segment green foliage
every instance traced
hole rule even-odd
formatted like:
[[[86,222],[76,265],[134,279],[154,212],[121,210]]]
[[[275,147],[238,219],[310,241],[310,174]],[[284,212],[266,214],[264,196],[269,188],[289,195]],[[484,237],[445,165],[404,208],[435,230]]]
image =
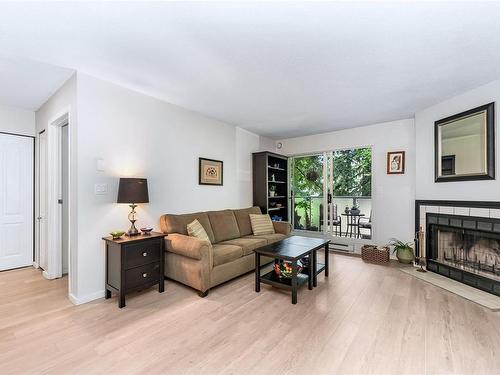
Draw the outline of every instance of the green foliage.
[[[333,175],[334,185],[334,196],[371,196],[371,175],[372,153],[370,148],[359,148],[357,149],[335,151],[333,155],[334,171]]]
[[[333,179],[334,183],[333,194],[334,197],[350,196],[357,197],[371,197],[371,175],[372,153],[370,148],[358,148],[360,149],[344,150],[333,152],[333,168],[334,172]],[[309,155],[311,156],[294,157],[294,165],[292,187],[294,193],[295,201],[296,219],[301,216],[305,222],[299,223],[294,223],[295,227],[305,225],[305,229],[310,229],[312,224],[313,209],[311,197],[323,197],[323,165],[325,161],[323,155]],[[357,200],[352,203],[357,207]]]
[[[296,197],[320,196],[323,192],[323,155],[312,155],[314,156],[300,157],[294,158],[294,173],[293,190]],[[312,171],[317,172],[318,178],[314,181],[312,181],[307,178],[307,174]]]
[[[413,242],[406,242],[399,240],[395,238],[392,238],[389,243],[390,246],[393,246],[393,253],[397,252],[399,250],[409,250],[413,251]]]

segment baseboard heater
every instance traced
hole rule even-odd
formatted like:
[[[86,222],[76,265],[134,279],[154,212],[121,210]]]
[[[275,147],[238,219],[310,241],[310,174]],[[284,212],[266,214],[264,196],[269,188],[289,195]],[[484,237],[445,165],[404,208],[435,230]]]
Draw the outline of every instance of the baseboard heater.
[[[329,250],[334,250],[348,252],[353,252],[354,250],[353,245],[349,244],[332,242],[329,245]]]

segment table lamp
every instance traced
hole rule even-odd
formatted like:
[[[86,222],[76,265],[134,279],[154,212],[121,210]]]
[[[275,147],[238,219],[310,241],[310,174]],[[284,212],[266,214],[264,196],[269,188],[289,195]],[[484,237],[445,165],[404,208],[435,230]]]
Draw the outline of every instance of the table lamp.
[[[135,208],[137,207],[137,203],[149,203],[147,179],[141,178],[120,178],[118,192],[117,203],[125,203],[130,205],[131,211],[128,216],[129,221],[131,222],[131,226],[127,233],[128,236],[134,236],[140,234],[135,225],[137,218]]]

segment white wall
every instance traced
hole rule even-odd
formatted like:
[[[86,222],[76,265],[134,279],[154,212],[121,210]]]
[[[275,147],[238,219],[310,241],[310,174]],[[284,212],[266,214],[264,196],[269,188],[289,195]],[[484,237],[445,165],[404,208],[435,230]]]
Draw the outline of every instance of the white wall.
[[[78,124],[77,101],[77,77],[76,74],[65,82],[63,86],[46,101],[35,113],[36,131],[36,136],[43,130],[50,132],[49,124],[65,113],[69,113],[70,155],[70,199],[69,203],[70,211],[70,281],[69,291],[71,297],[78,294],[77,284],[78,270],[76,266],[77,256],[78,235],[77,226],[78,219],[77,194],[78,165],[77,164],[77,134]],[[35,191],[38,191],[38,165],[36,165],[35,172]],[[39,217],[38,206],[38,197],[36,197],[35,208],[35,215]],[[38,232],[36,238],[38,241]]]
[[[412,240],[414,236],[415,163],[414,128],[413,118],[332,132],[302,137],[279,140],[283,145],[280,153],[288,155],[328,151],[339,149],[372,146],[373,167],[372,194],[373,222],[373,242],[381,245],[385,244],[393,237],[408,241]],[[406,151],[406,173],[402,175],[387,175],[386,170],[386,159],[388,151],[398,151],[401,150]]]
[[[259,136],[238,128],[153,98],[83,74],[78,74],[78,259],[78,301],[84,301],[104,295],[104,242],[100,239],[113,229],[128,229],[128,206],[115,204],[119,177],[144,177],[148,179],[150,203],[138,207],[138,227],[150,225],[159,230],[159,216],[165,213],[183,213],[201,210],[246,207],[252,204],[251,165],[251,154],[260,148]],[[224,164],[224,186],[198,186],[198,157],[222,160]],[[94,185],[98,183],[107,183],[109,192],[105,195],[94,195]],[[105,172],[100,172],[95,169],[98,157],[104,160]]]
[[[34,136],[35,134],[35,113],[32,111],[13,107],[0,104],[0,132],[3,132],[16,134]]]
[[[475,201],[487,200],[498,201],[500,197],[500,180],[498,176],[498,166],[500,162],[500,152],[498,152],[498,125],[496,131],[496,157],[497,179],[493,180],[435,183],[434,178],[434,122],[443,118],[492,102],[496,102],[496,107],[495,115],[497,124],[500,99],[500,79],[488,84],[454,97],[424,110],[415,113],[416,143],[416,199],[468,200]]]
[[[259,146],[259,151],[267,151],[276,152],[276,145],[274,140],[273,139],[262,136],[259,137],[260,148]]]

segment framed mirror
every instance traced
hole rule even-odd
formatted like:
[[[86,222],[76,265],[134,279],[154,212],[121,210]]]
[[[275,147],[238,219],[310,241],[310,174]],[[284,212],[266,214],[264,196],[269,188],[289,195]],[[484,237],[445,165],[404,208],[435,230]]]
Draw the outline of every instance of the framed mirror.
[[[495,136],[494,103],[490,103],[440,120],[435,122],[435,181],[438,182],[495,179]]]

